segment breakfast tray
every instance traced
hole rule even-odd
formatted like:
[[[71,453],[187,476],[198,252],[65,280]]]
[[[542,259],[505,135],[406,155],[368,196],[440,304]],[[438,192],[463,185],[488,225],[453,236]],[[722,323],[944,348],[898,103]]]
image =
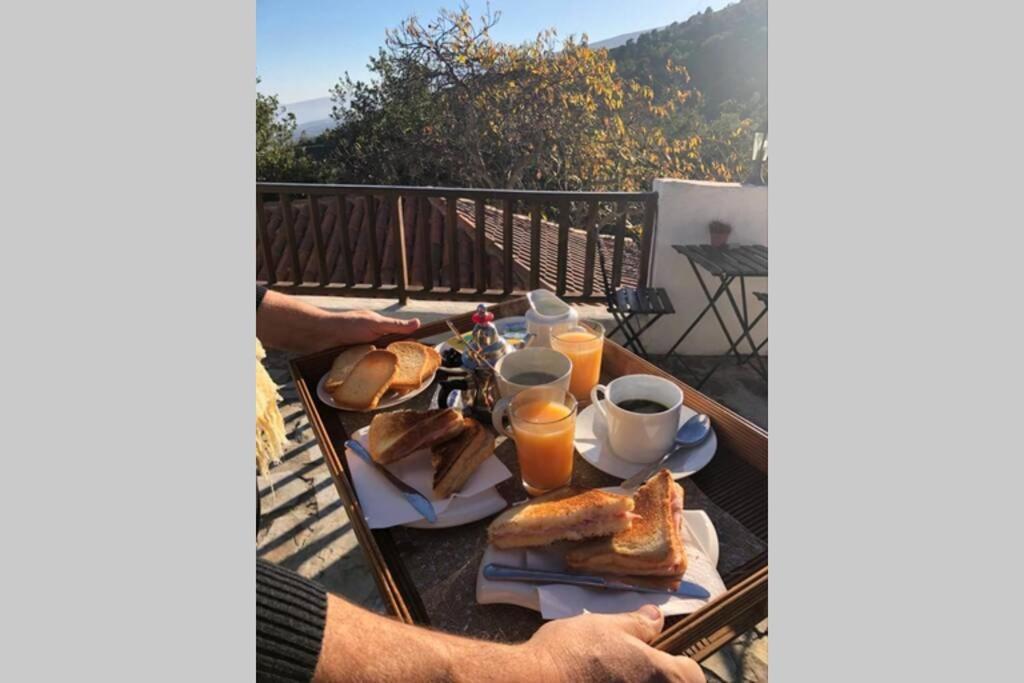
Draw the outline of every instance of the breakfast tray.
[[[366,555],[385,605],[398,619],[459,634],[504,642],[526,641],[543,622],[538,612],[511,605],[481,605],[476,603],[476,575],[486,542],[486,530],[491,518],[453,528],[423,530],[404,527],[371,530],[364,520],[344,454],[344,443],[350,433],[368,424],[374,413],[341,412],[324,404],[316,395],[316,385],[340,350],[334,349],[294,359],[290,364],[295,384],[355,533]],[[683,388],[685,405],[710,416],[718,438],[718,450],[712,462],[694,476],[680,481],[685,489],[685,508],[705,510],[719,535],[720,555],[718,570],[729,590],[694,614],[666,618],[666,628],[654,645],[666,651],[702,659],[767,617],[767,500],[768,436],[764,430],[606,338],[602,361],[602,383],[626,374],[645,373],[662,376]],[[495,454],[515,475],[497,487],[509,504],[525,499],[512,442],[504,440]],[[618,480],[596,469],[576,454],[572,484],[588,488],[618,485]],[[523,297],[488,307],[499,318],[522,315],[530,306]],[[412,337],[430,342],[445,339],[451,334],[444,320],[421,327]],[[436,385],[401,407],[421,410],[432,406],[437,389]],[[470,314],[450,319],[461,332],[472,328]],[[381,339],[383,345],[399,338]]]

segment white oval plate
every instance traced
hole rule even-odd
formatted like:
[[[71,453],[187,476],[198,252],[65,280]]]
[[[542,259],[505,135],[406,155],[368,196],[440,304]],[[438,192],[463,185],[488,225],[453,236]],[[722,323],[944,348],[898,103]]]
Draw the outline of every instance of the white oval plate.
[[[513,475],[494,455],[487,457],[463,486],[463,491],[443,499],[436,498],[430,489],[433,475],[429,449],[420,449],[407,457],[385,466],[393,474],[423,494],[433,503],[437,516],[436,523],[430,523],[413,510],[396,489],[349,449],[345,447],[345,453],[357,495],[362,503],[362,511],[370,528],[390,528],[396,526],[406,526],[419,529],[435,529],[453,527],[483,519],[507,507],[508,503],[497,491],[496,485]],[[353,431],[350,437],[367,447],[369,438],[369,425]]]
[[[346,408],[342,408],[335,403],[331,394],[327,391],[325,386],[327,375],[325,374],[318,383],[317,388],[317,394],[320,399],[329,406],[338,410],[343,410],[351,412],[372,412],[376,410],[391,408],[412,399],[428,388],[436,375],[436,370],[435,373],[425,380],[419,387],[405,394],[398,394],[389,390],[383,395],[376,408],[363,411],[356,411]]]
[[[626,479],[641,471],[647,465],[628,462],[616,456],[612,451],[606,439],[606,424],[604,418],[592,403],[578,413],[576,424],[575,437],[575,446],[580,455],[589,463],[598,469],[613,476]],[[710,435],[701,445],[687,450],[670,459],[664,466],[670,471],[674,479],[681,479],[692,475],[708,464],[715,454],[717,447],[717,436],[713,428]],[[684,405],[681,410],[680,425],[697,413]]]
[[[480,493],[467,498],[455,497],[443,513],[438,516],[437,522],[431,523],[424,519],[402,525],[406,527],[418,529],[435,529],[453,527],[477,521],[502,510],[509,505],[494,486]]]
[[[482,574],[482,568],[490,562],[522,567],[526,567],[525,550],[499,550],[487,544],[478,570],[476,596],[478,604],[511,604],[541,612],[540,597],[536,585],[526,583],[493,581],[485,579]],[[717,533],[708,515],[702,510],[683,510],[683,522],[688,535],[710,559],[713,565],[717,566],[719,555],[719,543]],[[614,492],[622,492],[617,488],[602,489]]]

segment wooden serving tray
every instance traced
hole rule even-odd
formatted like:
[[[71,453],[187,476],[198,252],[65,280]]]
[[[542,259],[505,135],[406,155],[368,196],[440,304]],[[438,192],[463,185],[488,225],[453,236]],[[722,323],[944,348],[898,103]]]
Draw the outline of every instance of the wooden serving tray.
[[[511,605],[477,605],[475,598],[476,574],[486,541],[486,528],[491,518],[454,528],[422,530],[401,527],[373,531],[366,525],[344,456],[343,444],[350,433],[369,423],[373,414],[342,412],[325,405],[316,395],[316,385],[340,350],[333,349],[292,360],[291,369],[297,389],[358,540],[367,557],[385,605],[403,622],[427,625],[454,633],[505,642],[519,642],[529,638],[543,622],[538,613]],[[685,489],[685,508],[706,510],[717,530],[721,551],[718,569],[730,591],[694,614],[668,618],[665,631],[654,644],[661,649],[702,659],[767,617],[767,487],[768,439],[765,431],[607,338],[602,357],[602,383],[626,374],[644,373],[662,376],[683,388],[685,405],[710,416],[718,437],[718,450],[712,462],[694,476],[680,481]],[[504,440],[495,453],[515,475],[497,488],[510,504],[525,499],[512,442]],[[576,454],[572,484],[586,488],[616,485],[620,481],[596,469]],[[496,318],[521,315],[529,308],[525,297],[490,306]],[[444,320],[423,327],[411,337],[421,339],[451,335]],[[425,410],[434,399],[436,386],[400,407]],[[460,331],[472,329],[470,314],[450,319]],[[399,338],[388,337],[378,342],[383,345]]]

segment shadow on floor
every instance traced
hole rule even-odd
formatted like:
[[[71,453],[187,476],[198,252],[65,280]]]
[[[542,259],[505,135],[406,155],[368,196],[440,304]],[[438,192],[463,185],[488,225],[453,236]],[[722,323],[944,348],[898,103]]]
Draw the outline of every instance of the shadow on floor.
[[[748,365],[738,366],[735,360],[729,359],[724,362],[706,382],[700,390],[705,394],[768,431],[768,384]],[[683,381],[689,383],[696,383],[694,373],[701,377],[719,361],[719,356],[677,356],[651,355],[651,362],[663,368]]]

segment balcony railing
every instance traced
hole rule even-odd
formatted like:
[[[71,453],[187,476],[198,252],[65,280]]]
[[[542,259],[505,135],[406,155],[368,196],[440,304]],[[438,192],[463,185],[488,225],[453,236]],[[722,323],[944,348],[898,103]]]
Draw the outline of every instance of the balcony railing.
[[[647,284],[657,205],[656,192],[562,192],[391,186],[257,183],[257,281],[289,293],[397,298],[404,303],[408,298],[486,301],[499,300],[540,287],[549,288],[568,301],[598,301],[604,297],[597,248],[601,248],[612,286]]]

